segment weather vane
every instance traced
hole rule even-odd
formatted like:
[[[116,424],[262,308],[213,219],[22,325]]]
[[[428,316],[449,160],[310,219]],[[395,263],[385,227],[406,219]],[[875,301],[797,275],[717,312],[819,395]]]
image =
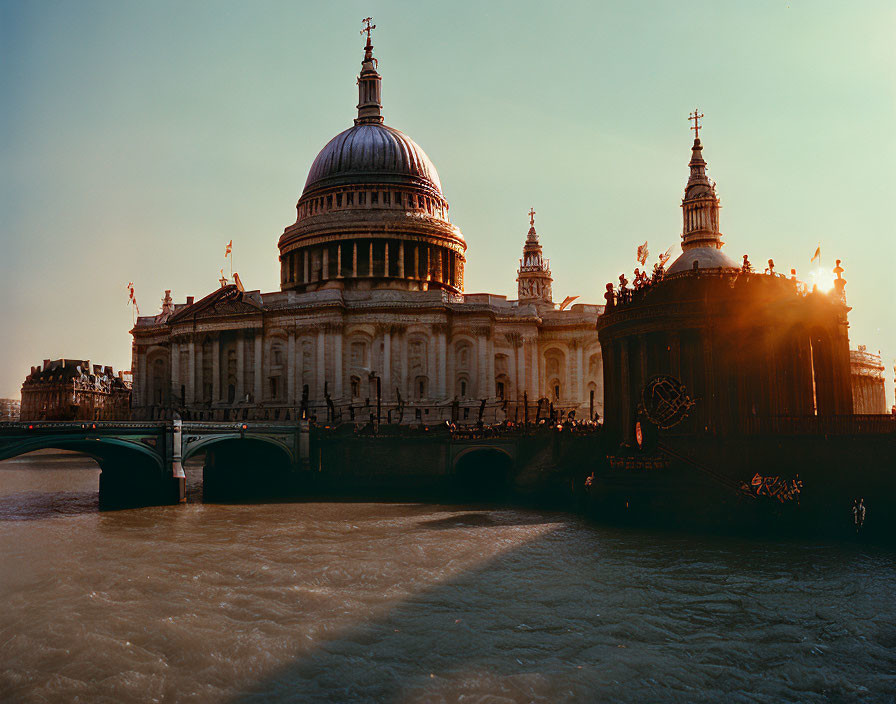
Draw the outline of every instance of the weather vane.
[[[699,139],[699,131],[700,127],[699,120],[705,116],[701,113],[698,113],[698,111],[696,108],[689,116],[688,120],[694,122],[694,126],[689,129],[695,130],[695,139]]]
[[[534,217],[536,213],[533,208],[530,208],[529,214],[530,220],[530,225],[534,227]]]
[[[376,28],[376,25],[371,25],[372,17],[368,17],[361,20],[366,26],[359,33],[363,35],[366,31],[367,35],[367,40],[369,44],[370,41],[370,35],[372,30]]]

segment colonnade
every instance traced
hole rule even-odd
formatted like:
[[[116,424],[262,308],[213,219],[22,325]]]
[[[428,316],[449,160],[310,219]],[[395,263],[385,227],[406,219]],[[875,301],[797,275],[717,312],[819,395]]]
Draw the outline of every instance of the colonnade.
[[[173,335],[167,344],[135,349],[134,407],[171,404],[183,408],[296,407],[301,403],[306,386],[309,402],[321,404],[327,395],[337,404],[364,402],[372,396],[371,380],[380,379],[382,402],[421,404],[437,404],[460,400],[522,401],[524,393],[533,404],[543,396],[561,406],[588,408],[590,386],[602,389],[602,366],[589,378],[586,362],[586,342],[577,340],[541,341],[536,333],[499,332],[487,325],[453,329],[447,324],[426,325],[402,324],[355,325],[333,322],[308,326],[278,327],[265,330],[261,327]],[[546,366],[554,353],[563,359],[558,372],[562,395],[554,399]],[[595,338],[589,355],[601,354]],[[603,394],[598,392],[598,405],[602,404]]]
[[[285,288],[298,288],[346,279],[382,278],[398,279],[442,285],[460,291],[463,287],[463,255],[452,248],[400,239],[371,238],[340,241],[297,248],[281,255],[281,281]]]

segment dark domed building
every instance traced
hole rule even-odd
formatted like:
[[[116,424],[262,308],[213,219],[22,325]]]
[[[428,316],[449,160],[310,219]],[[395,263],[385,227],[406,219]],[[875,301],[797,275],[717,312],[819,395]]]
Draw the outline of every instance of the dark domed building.
[[[764,273],[754,272],[747,258],[738,266],[724,253],[719,221],[719,201],[714,184],[707,177],[701,141],[697,137],[693,143],[689,177],[683,200],[682,254],[653,281],[617,293],[612,306],[597,324],[605,361],[606,427],[620,444],[635,444],[636,422],[649,420],[653,379],[666,376],[683,385],[687,411],[670,417],[679,432],[726,436],[746,431],[771,418],[852,414],[847,308],[843,292],[846,281],[839,277],[830,293],[810,289],[795,278],[775,273],[772,261]]]
[[[379,407],[382,419],[395,422],[486,421],[523,417],[541,410],[576,411],[579,417],[603,412],[602,358],[595,328],[602,306],[578,304],[568,309],[553,302],[550,269],[534,226],[534,210],[519,267],[517,299],[486,293],[465,293],[464,275],[468,243],[449,217],[449,208],[436,167],[418,144],[383,121],[380,76],[369,35],[358,80],[359,98],[354,125],[334,136],[313,161],[297,206],[297,218],[279,237],[280,291],[265,294],[222,279],[222,287],[199,300],[177,304],[166,294],[161,315],[140,317],[133,330],[134,418],[159,418],[177,412],[187,419],[291,419],[304,412],[322,419],[363,422]]]

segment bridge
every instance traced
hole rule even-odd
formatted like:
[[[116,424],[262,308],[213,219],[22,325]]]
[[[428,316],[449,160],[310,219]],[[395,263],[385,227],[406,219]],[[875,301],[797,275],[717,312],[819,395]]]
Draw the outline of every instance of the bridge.
[[[79,452],[93,458],[100,467],[100,504],[103,509],[184,502],[186,494],[186,478],[182,464],[198,453],[206,453],[206,467],[215,467],[211,483],[205,482],[205,496],[232,494],[238,485],[242,485],[242,494],[249,497],[255,495],[278,474],[288,478],[308,467],[309,447],[309,424],[305,422],[283,424],[271,423],[206,423],[175,420],[154,422],[48,421],[0,423],[0,461],[41,449],[55,449]]]
[[[100,507],[113,508],[168,504],[186,501],[185,461],[204,454],[203,500],[256,499],[303,495],[371,496],[416,499],[451,496],[497,496],[504,492],[539,494],[548,486],[556,488],[563,473],[562,466],[579,465],[596,455],[593,436],[573,437],[547,430],[519,430],[487,436],[453,436],[443,428],[416,431],[386,426],[367,434],[349,423],[335,428],[312,427],[308,422],[193,422],[177,420],[144,422],[58,421],[0,423],[0,461],[41,449],[72,450],[94,458],[100,468]]]

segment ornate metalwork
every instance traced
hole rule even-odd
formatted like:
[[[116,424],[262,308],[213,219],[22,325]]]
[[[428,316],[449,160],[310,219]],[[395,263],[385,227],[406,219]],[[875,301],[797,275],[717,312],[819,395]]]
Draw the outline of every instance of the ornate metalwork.
[[[644,387],[642,391],[642,403],[644,411],[650,421],[662,429],[668,429],[678,424],[687,417],[688,412],[695,403],[688,394],[685,386],[678,380],[670,376],[660,375],[651,378]]]

